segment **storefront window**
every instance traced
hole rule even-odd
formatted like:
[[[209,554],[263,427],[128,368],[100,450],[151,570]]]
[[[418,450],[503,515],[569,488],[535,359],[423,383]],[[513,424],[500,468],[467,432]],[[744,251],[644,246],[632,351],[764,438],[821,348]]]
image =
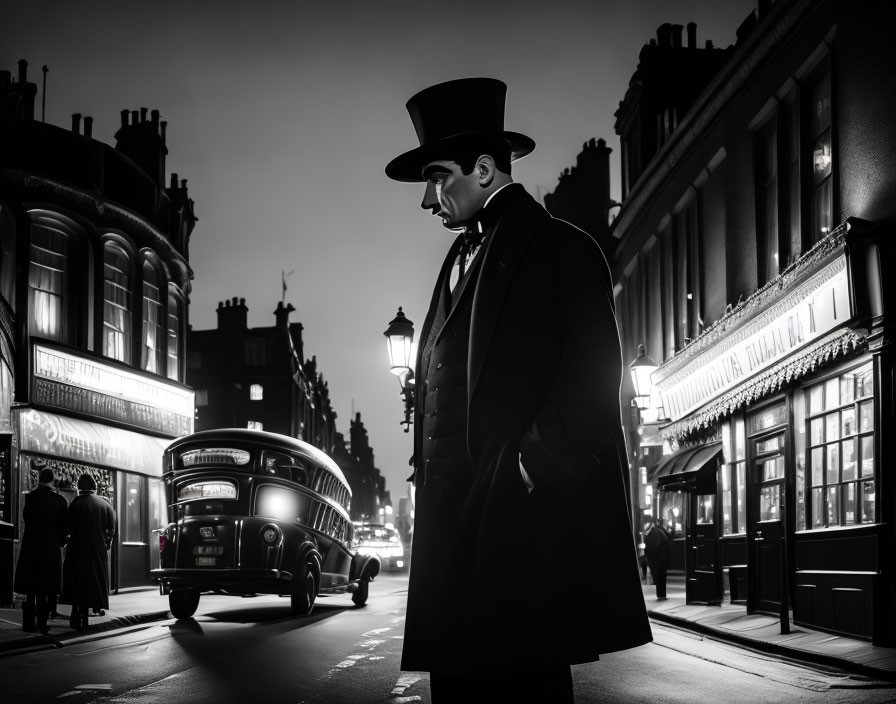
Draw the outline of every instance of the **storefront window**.
[[[710,494],[708,495],[697,495],[698,507],[697,524],[708,524],[712,525],[714,522],[714,517],[715,495]]]
[[[800,392],[796,392],[793,404],[795,439],[795,458],[796,462],[795,479],[796,503],[795,507],[796,513],[795,520],[796,530],[804,530],[806,526],[806,423],[806,406],[808,402],[808,396],[803,396]]]
[[[730,535],[746,532],[745,509],[745,493],[746,489],[745,474],[745,426],[743,418],[735,418],[730,422],[722,424],[723,463],[720,470],[722,481],[722,535]]]
[[[146,260],[143,265],[143,331],[141,369],[157,374],[161,371],[163,347],[162,338],[162,304],[160,274],[150,261]]]
[[[668,491],[661,494],[660,516],[663,520],[663,524],[674,538],[682,535],[683,531],[682,521],[684,520],[683,509],[683,498],[680,491]]]
[[[826,528],[875,522],[876,489],[874,477],[873,368],[869,362],[858,368],[810,388],[807,392],[811,497],[810,515],[797,527]]]
[[[143,535],[144,517],[143,505],[144,499],[142,490],[143,486],[143,477],[129,473],[125,473],[125,514],[123,523],[121,527],[123,542],[140,543],[145,543],[145,536]]]

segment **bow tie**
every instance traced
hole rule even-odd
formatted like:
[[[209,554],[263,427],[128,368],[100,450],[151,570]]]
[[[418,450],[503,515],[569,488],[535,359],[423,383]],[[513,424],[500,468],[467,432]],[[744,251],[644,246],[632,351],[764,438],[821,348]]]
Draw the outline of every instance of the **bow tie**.
[[[475,220],[466,224],[462,233],[463,237],[463,241],[461,246],[463,251],[469,252],[475,250],[482,242],[485,236],[485,228],[480,220]]]

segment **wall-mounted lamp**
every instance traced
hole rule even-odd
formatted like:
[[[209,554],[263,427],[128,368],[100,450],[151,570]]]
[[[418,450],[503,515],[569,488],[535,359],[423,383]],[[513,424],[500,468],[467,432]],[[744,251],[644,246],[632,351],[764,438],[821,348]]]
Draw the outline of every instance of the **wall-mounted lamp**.
[[[650,406],[651,388],[651,376],[658,367],[653,360],[646,355],[646,348],[644,344],[639,344],[637,358],[633,361],[629,367],[630,372],[635,394],[632,404],[636,406],[642,411],[646,410]]]
[[[405,417],[401,424],[405,426],[405,432],[409,432],[409,427],[412,423],[415,400],[415,389],[413,369],[413,361],[414,347],[413,343],[414,331],[413,323],[405,316],[400,306],[397,313],[384,333],[387,339],[387,347],[390,363],[390,371],[398,377],[405,406]]]

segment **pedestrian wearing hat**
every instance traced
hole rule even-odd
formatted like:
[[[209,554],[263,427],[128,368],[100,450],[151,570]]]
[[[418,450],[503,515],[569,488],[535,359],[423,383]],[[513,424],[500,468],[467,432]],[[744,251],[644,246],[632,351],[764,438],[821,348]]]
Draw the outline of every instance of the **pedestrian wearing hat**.
[[[627,467],[619,393],[623,371],[610,273],[602,251],[590,235],[553,217],[511,178],[511,163],[534,150],[533,139],[504,129],[505,84],[492,78],[469,78],[435,85],[413,96],[407,105],[420,145],[389,162],[385,173],[396,181],[425,183],[422,205],[456,236],[441,267],[417,347],[414,449],[416,504],[402,670],[430,671],[433,702],[478,701],[573,702],[570,665],[598,660],[600,654],[638,646],[652,640],[642,594],[626,488]]]
[[[96,495],[97,483],[89,474],[83,474],[77,480],[78,496],[72,501],[67,510],[66,521],[69,537],[63,572],[63,600],[72,606],[70,625],[77,630],[83,630],[88,626],[89,613],[92,608],[97,611],[109,608],[108,596],[109,586],[107,552],[110,548],[115,531],[115,518],[111,503]]]
[[[23,630],[27,632],[39,631],[47,634],[49,613],[61,589],[62,579],[62,549],[66,541],[66,530],[65,521],[67,502],[54,488],[55,477],[52,469],[45,466],[38,474],[39,485],[25,496],[23,511],[24,530],[15,574],[14,591],[27,595],[23,605]]]

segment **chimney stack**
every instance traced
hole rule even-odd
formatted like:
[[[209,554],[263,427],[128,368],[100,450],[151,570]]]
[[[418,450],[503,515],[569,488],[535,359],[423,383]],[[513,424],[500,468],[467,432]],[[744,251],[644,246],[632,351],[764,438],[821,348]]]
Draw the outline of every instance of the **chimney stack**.
[[[93,118],[89,116],[84,116],[84,131],[83,133],[85,137],[92,138],[92,134]]]
[[[673,47],[678,48],[682,48],[682,33],[684,29],[682,25],[677,24],[672,26],[672,31]]]
[[[663,23],[657,30],[658,45],[663,48],[671,47],[671,41],[672,25],[669,23]]]
[[[18,62],[18,82],[24,84],[27,80],[27,61],[21,58]]]
[[[80,129],[81,117],[82,117],[80,113],[73,113],[72,116],[71,131],[75,134],[80,134]]]
[[[697,45],[696,32],[697,26],[695,22],[691,22],[687,24],[688,47],[690,49],[696,49]]]

